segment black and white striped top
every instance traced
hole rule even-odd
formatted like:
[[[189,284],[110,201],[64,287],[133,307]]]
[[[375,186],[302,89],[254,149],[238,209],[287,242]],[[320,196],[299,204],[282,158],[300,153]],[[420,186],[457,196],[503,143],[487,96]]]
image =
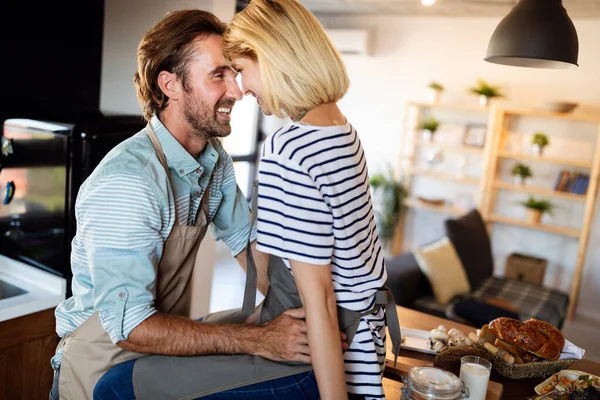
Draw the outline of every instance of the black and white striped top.
[[[258,249],[269,254],[313,264],[330,266],[338,305],[354,311],[364,312],[373,308],[375,292],[383,286],[387,277],[382,249],[378,238],[370,192],[366,159],[357,133],[351,125],[324,127],[295,123],[286,125],[264,141],[259,169],[258,225]],[[348,391],[371,398],[384,398],[381,379],[385,358],[385,321],[383,309],[378,309],[373,313],[362,318],[357,334],[349,349],[344,354]]]

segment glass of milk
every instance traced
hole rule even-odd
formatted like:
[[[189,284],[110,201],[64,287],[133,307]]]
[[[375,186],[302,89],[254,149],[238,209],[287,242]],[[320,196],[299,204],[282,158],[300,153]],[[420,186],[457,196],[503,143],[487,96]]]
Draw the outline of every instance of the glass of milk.
[[[464,356],[461,360],[460,376],[459,378],[468,389],[469,400],[485,400],[486,398],[487,388],[492,366],[488,360],[475,356]]]

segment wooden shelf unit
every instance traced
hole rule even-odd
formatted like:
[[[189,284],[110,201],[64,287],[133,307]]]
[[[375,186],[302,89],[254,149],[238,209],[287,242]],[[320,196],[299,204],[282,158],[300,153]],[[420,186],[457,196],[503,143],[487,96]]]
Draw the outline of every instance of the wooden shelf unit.
[[[408,102],[406,106],[402,129],[410,136],[404,139],[410,139],[410,145],[401,145],[399,167],[404,159],[410,165],[404,170],[398,169],[396,175],[404,178],[405,185],[410,190],[414,176],[422,175],[442,181],[451,182],[473,186],[478,186],[478,190],[481,194],[483,188],[483,183],[480,177],[464,176],[442,171],[415,166],[415,155],[419,149],[438,149],[451,153],[462,153],[468,155],[481,155],[483,164],[487,161],[491,141],[490,129],[492,125],[490,119],[492,108],[466,104],[433,104],[418,102]],[[468,145],[434,142],[425,142],[419,139],[420,132],[417,124],[422,118],[425,110],[445,110],[466,113],[484,114],[488,116],[487,126],[488,130],[484,147],[466,146]],[[405,201],[406,208],[421,209],[452,215],[461,215],[469,211],[459,207],[449,204],[439,206],[427,203],[411,197]],[[403,229],[406,213],[402,213],[392,245],[392,254],[398,254],[402,251]],[[415,110],[413,121],[409,120],[411,110]],[[455,125],[455,123],[445,124],[442,121],[442,125]],[[482,170],[487,171],[484,164]],[[481,207],[481,200],[477,206]],[[407,141],[403,140],[403,144]]]
[[[466,176],[462,176],[445,172],[438,171],[418,168],[407,170],[407,174],[412,175],[421,175],[430,177],[442,180],[448,180],[467,184],[476,185],[480,183],[480,180],[477,178]]]
[[[414,208],[430,210],[454,215],[462,215],[468,211],[459,207],[451,205],[436,205],[427,203],[418,199],[410,198],[406,199],[404,205],[409,208]]]
[[[600,177],[600,115],[569,113],[556,113],[540,110],[494,107],[481,107],[469,105],[433,104],[410,102],[407,106],[403,128],[405,135],[412,135],[412,144],[408,146],[401,146],[400,153],[410,166],[405,171],[397,170],[397,177],[404,176],[406,186],[410,189],[413,175],[424,175],[440,180],[479,185],[479,209],[491,233],[493,224],[508,225],[570,237],[578,240],[578,247],[573,278],[571,283],[569,308],[567,314],[567,321],[573,318],[578,299],[593,218]],[[541,156],[505,151],[503,147],[510,132],[508,121],[514,117],[548,118],[599,124],[595,139],[595,148],[592,162],[573,159]],[[407,124],[410,108],[416,109],[414,119],[419,122],[425,109],[438,109],[462,112],[477,112],[488,113],[488,129],[484,148],[472,148],[467,146],[438,143],[424,143],[416,139],[418,134],[415,124]],[[580,228],[542,224],[532,224],[525,220],[499,215],[494,211],[499,191],[510,191],[570,201],[584,202],[584,214]],[[590,178],[586,194],[577,194],[558,191],[548,188],[518,185],[501,180],[499,176],[499,164],[508,159],[562,165],[590,169]],[[418,148],[438,148],[448,152],[475,153],[482,153],[483,173],[482,178],[461,177],[454,174],[415,167],[415,153]],[[469,211],[452,205],[435,205],[426,203],[415,198],[408,198],[405,203],[408,209],[423,209],[453,215],[462,215]],[[402,250],[404,223],[406,213],[402,213],[393,244],[393,254],[399,254]],[[402,142],[406,142],[407,136]]]
[[[556,191],[552,189],[548,189],[539,187],[535,187],[526,185],[519,185],[513,184],[509,182],[498,180],[494,182],[494,189],[500,189],[510,191],[518,192],[522,192],[534,195],[538,195],[546,197],[552,197],[565,199],[572,200],[585,200],[586,196],[582,194],[575,194],[566,192]]]
[[[573,228],[560,226],[541,224],[532,224],[525,220],[521,219],[507,217],[499,215],[492,214],[487,217],[487,223],[499,223],[509,225],[514,225],[530,229],[543,231],[562,235],[566,236],[577,237],[580,235],[580,230]]]
[[[490,232],[494,223],[510,225],[547,232],[574,238],[578,240],[578,248],[575,262],[574,275],[571,283],[569,308],[567,314],[567,320],[572,320],[577,304],[585,260],[592,224],[600,173],[600,115],[593,115],[570,113],[562,114],[542,111],[510,108],[496,108],[491,111],[493,115],[494,127],[492,133],[493,138],[486,175],[482,195],[482,214]],[[592,161],[584,161],[572,159],[541,156],[519,153],[508,152],[503,149],[506,137],[511,133],[508,129],[510,119],[516,117],[551,118],[586,122],[599,124],[595,138],[595,149]],[[580,228],[542,224],[532,224],[525,220],[512,218],[496,214],[495,207],[498,194],[502,190],[526,193],[543,197],[551,197],[565,200],[584,201],[584,214]],[[507,159],[521,160],[571,166],[590,169],[590,179],[586,194],[577,194],[557,191],[545,188],[515,185],[499,179],[500,163]]]
[[[514,153],[500,150],[497,154],[498,157],[518,160],[540,162],[565,165],[576,167],[587,168],[591,168],[592,164],[589,162],[570,159],[551,158],[542,156],[537,156],[528,154],[520,153]]]

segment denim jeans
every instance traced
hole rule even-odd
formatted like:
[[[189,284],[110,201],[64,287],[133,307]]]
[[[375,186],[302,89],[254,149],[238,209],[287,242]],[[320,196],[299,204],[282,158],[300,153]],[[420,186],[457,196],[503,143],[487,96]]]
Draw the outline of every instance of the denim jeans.
[[[55,371],[54,370],[54,375],[53,382],[51,390],[49,394],[49,400],[59,400],[59,390],[58,392],[59,386],[59,370]]]
[[[275,399],[298,400],[306,400],[319,399],[319,394],[314,372],[310,371],[282,378],[250,385],[202,397],[203,400],[246,399],[268,400]],[[95,400],[130,400],[135,399],[133,384],[133,368],[135,359],[118,365],[112,368],[100,379],[95,388],[93,398]],[[165,382],[166,386],[170,382]]]

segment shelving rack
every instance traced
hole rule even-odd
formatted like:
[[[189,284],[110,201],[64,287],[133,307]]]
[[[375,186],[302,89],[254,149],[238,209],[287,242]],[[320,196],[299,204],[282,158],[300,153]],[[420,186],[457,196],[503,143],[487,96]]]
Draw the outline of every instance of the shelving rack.
[[[484,219],[490,232],[494,224],[508,225],[541,231],[573,238],[578,241],[578,247],[573,278],[571,283],[570,298],[567,321],[573,318],[579,294],[596,201],[600,176],[600,115],[569,113],[565,114],[526,109],[449,104],[432,104],[412,102],[407,104],[403,127],[405,135],[403,144],[408,140],[409,144],[400,148],[401,160],[399,167],[406,162],[409,166],[403,170],[397,170],[397,176],[403,176],[405,184],[410,192],[413,176],[423,175],[442,181],[449,181],[479,186],[479,197],[478,208]],[[593,123],[598,124],[592,160],[585,160],[542,156],[505,150],[506,138],[512,133],[509,129],[509,122],[516,117],[529,117]],[[579,228],[546,224],[533,224],[525,220],[501,215],[494,211],[500,190],[584,203],[584,216]],[[436,109],[460,112],[487,113],[488,126],[485,144],[483,148],[472,147],[463,145],[425,142],[418,140],[418,122],[422,120],[425,110]],[[514,160],[590,169],[590,178],[586,194],[579,194],[557,191],[549,188],[517,185],[500,179],[500,165],[507,160]],[[459,176],[446,172],[428,170],[415,165],[417,151],[422,148],[440,149],[446,152],[451,152],[482,155],[482,175],[478,177]],[[427,203],[412,197],[405,200],[405,206],[409,209],[422,209],[439,212],[455,216],[464,214],[469,211],[452,204],[437,205]],[[395,255],[402,251],[405,212],[399,222],[392,248]]]

